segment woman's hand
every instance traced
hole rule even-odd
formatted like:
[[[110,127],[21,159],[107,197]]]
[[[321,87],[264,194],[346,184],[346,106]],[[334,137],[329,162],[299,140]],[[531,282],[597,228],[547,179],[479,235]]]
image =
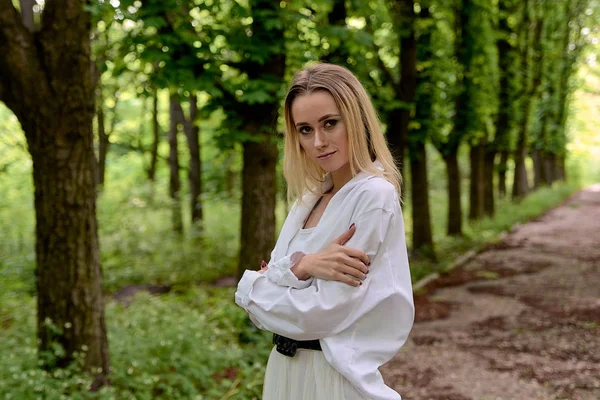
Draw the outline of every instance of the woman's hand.
[[[370,263],[368,256],[363,252],[359,250],[343,246],[353,235],[356,229],[355,223],[350,228],[325,248],[317,253],[304,255],[299,262],[294,265],[291,270],[299,280],[306,280],[312,276],[321,279],[338,281],[346,283],[352,286],[359,286],[366,277]]]

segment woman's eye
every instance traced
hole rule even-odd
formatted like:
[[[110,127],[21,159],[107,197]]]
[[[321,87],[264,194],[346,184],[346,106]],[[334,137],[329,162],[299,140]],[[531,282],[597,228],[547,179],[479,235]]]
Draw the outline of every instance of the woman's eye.
[[[303,126],[298,129],[298,132],[302,134],[306,134],[310,133],[311,129],[311,128],[307,126]]]
[[[330,128],[334,127],[337,123],[339,121],[331,119],[333,120],[327,120],[324,125],[326,128]]]

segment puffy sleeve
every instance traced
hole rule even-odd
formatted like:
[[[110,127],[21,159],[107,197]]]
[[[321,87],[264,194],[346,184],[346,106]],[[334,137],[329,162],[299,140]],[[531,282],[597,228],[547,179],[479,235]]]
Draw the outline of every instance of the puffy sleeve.
[[[319,339],[337,334],[351,325],[387,298],[395,293],[396,284],[390,281],[394,275],[389,273],[389,257],[385,255],[386,249],[381,247],[386,243],[386,236],[392,224],[402,223],[401,215],[387,209],[377,208],[361,214],[353,221],[356,225],[356,232],[346,245],[364,251],[371,259],[369,274],[360,287],[354,287],[340,282],[317,279],[314,285],[301,289],[280,286],[256,271],[246,271],[239,283],[235,298],[236,303],[250,313],[263,329],[297,340],[308,340]]]
[[[264,274],[265,277],[272,282],[280,286],[289,287],[299,289],[306,288],[311,285],[313,279],[312,277],[306,280],[299,280],[296,276],[290,269],[297,261],[299,257],[299,252],[288,255],[276,261],[273,261],[274,251],[271,256],[271,260],[269,263],[269,267]]]

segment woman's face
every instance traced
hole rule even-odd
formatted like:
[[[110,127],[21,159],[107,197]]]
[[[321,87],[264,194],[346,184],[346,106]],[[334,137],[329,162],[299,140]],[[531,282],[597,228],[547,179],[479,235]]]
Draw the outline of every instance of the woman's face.
[[[345,125],[339,110],[331,94],[325,91],[320,91],[297,97],[291,105],[291,113],[301,146],[310,158],[328,172],[333,172],[349,166],[348,136]]]

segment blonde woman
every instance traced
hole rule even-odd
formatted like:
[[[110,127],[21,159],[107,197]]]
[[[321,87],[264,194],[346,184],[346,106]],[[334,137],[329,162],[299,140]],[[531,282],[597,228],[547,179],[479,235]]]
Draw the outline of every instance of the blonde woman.
[[[413,324],[414,306],[399,197],[401,177],[388,148],[373,106],[364,88],[351,72],[339,66],[328,64],[318,64],[298,72],[289,90],[284,105],[286,128],[285,139],[284,172],[288,185],[288,196],[295,202],[284,224],[269,263],[259,271],[246,271],[239,283],[235,298],[258,327],[273,332],[275,346],[268,360],[262,400],[316,400],[401,399],[400,395],[384,383],[378,368],[393,357],[405,342]]]

